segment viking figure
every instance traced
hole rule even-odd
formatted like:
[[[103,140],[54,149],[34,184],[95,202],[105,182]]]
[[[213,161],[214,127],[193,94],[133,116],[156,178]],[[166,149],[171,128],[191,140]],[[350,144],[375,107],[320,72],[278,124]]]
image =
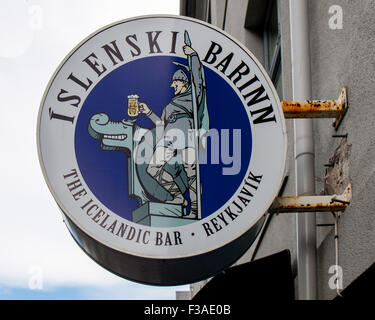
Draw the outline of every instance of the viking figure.
[[[189,71],[192,81],[190,82],[188,77],[183,69],[179,69],[173,74],[170,86],[174,91],[174,96],[163,110],[161,117],[155,114],[149,106],[144,102],[139,104],[139,111],[144,114],[157,126],[162,126],[164,130],[162,137],[158,142],[155,148],[151,161],[148,166],[147,171],[155,180],[172,194],[174,198],[166,203],[177,204],[187,207],[189,203],[178,189],[178,185],[174,182],[172,177],[163,169],[164,165],[179,153],[185,171],[187,175],[190,201],[190,212],[187,218],[197,218],[198,209],[197,194],[198,187],[201,183],[197,181],[197,148],[199,148],[195,136],[194,115],[198,121],[198,128],[203,132],[208,130],[209,123],[206,100],[206,88],[203,67],[201,62],[195,50],[190,45],[184,45],[183,50],[188,59],[188,66],[181,65]],[[197,112],[196,116],[193,112]]]

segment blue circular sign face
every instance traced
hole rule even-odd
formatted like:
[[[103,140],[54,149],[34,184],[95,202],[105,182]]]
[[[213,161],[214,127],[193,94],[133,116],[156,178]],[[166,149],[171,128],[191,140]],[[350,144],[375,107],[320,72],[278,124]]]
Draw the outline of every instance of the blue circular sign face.
[[[83,104],[77,120],[75,135],[75,150],[80,171],[89,188],[102,203],[114,212],[126,219],[132,221],[132,212],[138,208],[138,202],[134,195],[130,195],[129,181],[140,178],[132,174],[128,167],[128,159],[133,156],[133,144],[126,148],[122,148],[123,140],[115,140],[113,146],[118,142],[118,149],[106,150],[99,141],[93,138],[88,131],[88,125],[92,116],[102,113],[107,114],[109,121],[107,134],[117,135],[126,134],[127,129],[123,128],[123,132],[117,130],[122,119],[130,119],[134,120],[133,129],[142,128],[151,130],[156,125],[144,114],[140,114],[136,117],[132,118],[127,114],[128,105],[127,96],[136,93],[139,97],[139,102],[144,101],[151,107],[154,113],[160,116],[171,101],[176,100],[173,88],[170,87],[173,74],[180,68],[172,62],[185,63],[184,59],[168,56],[156,56],[143,58],[126,64],[118,68],[106,76],[93,88]],[[248,117],[241,101],[228,83],[214,71],[208,68],[204,68],[207,94],[207,109],[209,114],[211,134],[208,135],[206,150],[200,149],[200,175],[202,194],[202,218],[207,217],[218,210],[230,199],[244,179],[250,162],[252,146],[251,129]],[[185,190],[183,196],[187,201],[186,212],[190,212],[190,203],[189,190]]]
[[[121,21],[101,29],[80,43],[66,58],[52,77],[42,101],[38,123],[38,144],[40,161],[47,184],[64,215],[67,226],[79,245],[100,264],[117,274],[132,280],[159,285],[169,285],[193,282],[209,277],[235,262],[252,243],[263,222],[263,216],[277,195],[284,172],[286,148],[286,133],[282,109],[275,90],[265,71],[256,59],[246,48],[224,32],[200,21],[184,17],[164,16],[151,16]]]

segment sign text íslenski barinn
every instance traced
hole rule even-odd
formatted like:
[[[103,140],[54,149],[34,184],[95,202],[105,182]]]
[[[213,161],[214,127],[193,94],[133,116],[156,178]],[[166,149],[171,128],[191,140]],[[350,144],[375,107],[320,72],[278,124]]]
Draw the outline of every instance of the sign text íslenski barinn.
[[[101,265],[111,271],[130,280],[154,285],[171,285],[195,282],[209,277],[234,263],[253,242],[264,221],[263,216],[279,190],[284,170],[286,149],[286,135],[283,115],[275,89],[259,62],[244,46],[222,31],[198,20],[175,16],[145,16],[117,22],[94,33],[78,45],[63,61],[53,76],[46,90],[40,107],[38,123],[38,144],[41,166],[50,190],[63,213],[70,232],[82,249]]]

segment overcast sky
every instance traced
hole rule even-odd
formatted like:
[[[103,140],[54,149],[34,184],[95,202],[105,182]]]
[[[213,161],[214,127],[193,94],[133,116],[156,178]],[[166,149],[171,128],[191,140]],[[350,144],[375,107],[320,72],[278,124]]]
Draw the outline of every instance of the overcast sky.
[[[106,271],[90,259],[76,244],[63,223],[61,214],[43,178],[37,156],[36,135],[37,117],[40,103],[45,89],[54,71],[67,54],[82,40],[97,29],[116,21],[134,16],[160,13],[179,14],[179,0],[47,0],[0,0],[0,74],[1,110],[0,133],[1,142],[0,173],[0,299],[174,299],[176,290],[188,290],[188,286],[163,288],[139,285],[125,280]]]

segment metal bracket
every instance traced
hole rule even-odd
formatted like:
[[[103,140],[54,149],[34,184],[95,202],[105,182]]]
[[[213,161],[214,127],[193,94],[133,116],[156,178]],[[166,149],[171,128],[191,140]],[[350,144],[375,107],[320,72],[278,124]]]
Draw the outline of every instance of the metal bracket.
[[[348,88],[344,87],[341,92],[340,96],[337,100],[333,100],[295,101],[281,101],[282,107],[284,114],[285,118],[289,119],[294,118],[294,119],[309,118],[335,118],[333,125],[336,130],[338,129],[348,109],[347,89]]]
[[[342,195],[321,195],[307,196],[277,197],[268,212],[275,213],[303,212],[329,212],[344,211],[348,207],[351,202],[352,198],[352,187],[350,183],[345,190]]]

